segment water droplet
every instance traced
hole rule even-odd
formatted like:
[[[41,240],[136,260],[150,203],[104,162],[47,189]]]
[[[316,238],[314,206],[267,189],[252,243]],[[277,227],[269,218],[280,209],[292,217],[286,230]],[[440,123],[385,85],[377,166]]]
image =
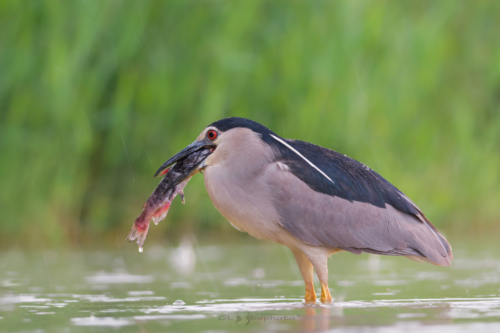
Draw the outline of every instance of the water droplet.
[[[175,305],[183,305],[186,303],[181,300],[177,300],[172,304]]]
[[[142,253],[143,252],[143,248],[141,245],[139,248],[139,252]]]

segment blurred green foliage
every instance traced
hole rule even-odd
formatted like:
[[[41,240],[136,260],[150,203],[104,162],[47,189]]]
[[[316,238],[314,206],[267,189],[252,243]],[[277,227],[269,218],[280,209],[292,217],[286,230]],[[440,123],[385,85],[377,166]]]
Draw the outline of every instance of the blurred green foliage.
[[[195,139],[207,124],[226,116],[241,116],[256,120],[284,137],[305,140],[342,152],[372,167],[413,199],[436,225],[446,231],[489,227],[500,217],[500,19],[500,2],[490,1],[214,1],[27,1],[0,1],[0,240],[5,244],[30,244],[41,242],[54,244],[99,243],[124,239],[143,203],[159,182],[151,176],[166,159]],[[203,176],[199,175],[186,188],[187,208],[176,200],[166,221],[149,231],[164,238],[169,231],[219,232],[231,228],[211,204],[203,186]]]

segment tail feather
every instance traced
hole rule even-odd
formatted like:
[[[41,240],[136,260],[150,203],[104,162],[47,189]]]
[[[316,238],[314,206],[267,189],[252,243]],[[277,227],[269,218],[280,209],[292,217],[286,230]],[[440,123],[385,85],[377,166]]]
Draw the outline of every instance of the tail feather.
[[[437,261],[429,262],[440,266],[451,266],[451,260],[453,259],[453,255],[451,246],[444,236],[442,235],[432,223],[425,215],[419,207],[415,204],[409,198],[405,196],[406,200],[407,200],[415,207],[418,212],[419,213],[415,216],[425,224],[434,235],[442,246],[446,252],[446,255],[442,261],[439,257]],[[414,259],[408,257],[409,259],[414,260]],[[428,262],[430,261],[424,260]]]

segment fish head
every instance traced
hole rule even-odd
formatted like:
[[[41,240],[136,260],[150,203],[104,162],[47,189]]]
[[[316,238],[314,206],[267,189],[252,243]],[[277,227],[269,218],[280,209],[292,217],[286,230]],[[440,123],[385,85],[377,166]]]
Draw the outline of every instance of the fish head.
[[[174,187],[189,178],[205,169],[205,161],[208,156],[212,154],[216,147],[212,142],[204,140],[196,140],[166,161],[157,171],[154,176],[168,174],[173,172],[177,173],[175,179],[169,186]],[[174,164],[176,165],[173,167],[169,167]]]

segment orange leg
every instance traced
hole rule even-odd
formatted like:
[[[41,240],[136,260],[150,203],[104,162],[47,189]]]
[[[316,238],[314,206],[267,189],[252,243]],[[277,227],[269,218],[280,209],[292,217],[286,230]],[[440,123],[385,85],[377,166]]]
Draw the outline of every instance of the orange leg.
[[[331,303],[332,299],[328,286],[328,269],[327,256],[317,255],[310,258],[311,262],[321,284],[321,296],[320,301],[323,303]]]
[[[310,285],[306,285],[305,292],[305,299],[306,303],[315,303],[316,301],[316,296],[314,288],[314,285],[311,283]]]
[[[320,301],[323,303],[330,303],[332,302],[332,298],[328,287],[328,284],[322,283],[321,284],[321,296]]]
[[[297,251],[292,251],[294,255],[305,283],[305,303],[316,303],[316,296],[314,288],[313,279],[313,267],[311,263],[307,257],[301,252]]]

